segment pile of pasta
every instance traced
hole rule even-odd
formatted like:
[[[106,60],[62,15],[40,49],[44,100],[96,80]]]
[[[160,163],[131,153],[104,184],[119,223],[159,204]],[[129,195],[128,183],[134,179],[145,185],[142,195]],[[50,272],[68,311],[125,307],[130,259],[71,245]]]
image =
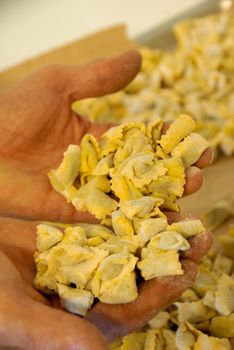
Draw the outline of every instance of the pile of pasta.
[[[70,145],[65,153],[61,165],[48,174],[53,188],[73,204],[77,211],[88,211],[101,221],[101,225],[79,224],[61,229],[42,224],[38,226],[37,249],[35,256],[37,271],[34,285],[45,293],[58,293],[65,308],[74,313],[85,315],[96,297],[104,303],[126,303],[135,300],[138,294],[136,279],[139,272],[145,280],[160,276],[184,274],[180,261],[180,252],[190,249],[189,238],[206,230],[200,220],[187,220],[169,224],[163,211],[165,209],[178,210],[177,199],[183,195],[186,169],[196,162],[208,146],[207,140],[192,131],[195,127],[195,121],[188,115],[181,115],[170,126],[165,133],[162,133],[163,121],[159,119],[146,125],[140,122],[123,124],[109,129],[102,137],[99,143],[92,135],[86,134],[79,145]]]
[[[199,265],[199,272],[198,277],[193,286],[185,291],[176,303],[164,311],[158,313],[143,329],[138,332],[130,334],[115,342],[110,346],[110,350],[158,350],[162,349],[169,350],[229,350],[233,349],[234,343],[233,339],[234,337],[234,226],[229,229],[228,234],[223,234],[217,238],[220,242],[223,249],[221,254],[216,248],[210,249],[208,255],[202,259]]]
[[[234,70],[234,16],[226,14],[185,20],[175,26],[174,31],[177,41],[177,47],[173,52],[169,52],[147,48],[140,49],[143,59],[141,70],[134,80],[123,91],[97,99],[94,98],[76,102],[72,108],[80,114],[97,121],[149,121],[159,118],[166,120],[173,120],[181,113],[188,113],[197,121],[196,131],[206,138],[210,143],[215,155],[221,153],[230,157],[234,152],[234,84],[233,80]]]

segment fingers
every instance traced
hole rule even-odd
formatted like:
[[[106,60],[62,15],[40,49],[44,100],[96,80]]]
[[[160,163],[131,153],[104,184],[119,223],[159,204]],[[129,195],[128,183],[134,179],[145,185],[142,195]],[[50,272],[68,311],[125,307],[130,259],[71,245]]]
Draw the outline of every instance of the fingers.
[[[204,178],[204,176],[201,170],[212,162],[212,158],[213,156],[211,148],[207,148],[202,154],[198,161],[192,166],[188,169],[186,171],[186,183],[184,187],[184,196],[189,195],[199,190],[203,182]],[[165,122],[163,126],[162,133],[163,134],[165,134],[170,127],[171,123],[172,122]]]
[[[184,187],[184,196],[189,195],[199,190],[202,185],[204,178],[203,172],[199,169],[202,169],[211,163],[213,157],[211,148],[207,148],[203,153],[197,162],[192,166],[186,170],[186,175],[185,177],[186,183]]]
[[[213,242],[213,235],[210,231],[206,231],[189,238],[190,248],[190,249],[184,252],[181,252],[181,257],[184,258],[189,259],[197,263],[200,261],[203,256],[207,253],[211,246]],[[168,211],[164,213],[166,214],[167,218],[169,224],[176,222],[187,220],[192,220],[197,218],[192,215],[187,215],[186,217],[182,218],[180,214],[172,211]]]
[[[0,288],[3,289],[11,288],[16,285],[19,290],[22,290],[24,286],[21,276],[19,272],[11,261],[2,249],[1,244],[0,245],[0,265],[1,267],[5,267],[0,269]]]
[[[34,262],[33,257],[36,247],[36,233],[35,224],[28,221],[17,220],[12,218],[0,218],[0,249],[2,253],[4,253],[8,260],[8,264],[6,260],[3,265],[0,261],[0,266],[6,266],[2,271],[2,276],[5,276],[5,281],[4,286],[8,285],[17,285],[19,290],[21,284],[23,283],[17,281],[16,273],[25,281],[31,285],[34,277],[35,271],[35,266]],[[8,271],[11,267],[12,271]]]
[[[190,249],[187,251],[182,253],[182,257],[188,259],[189,259],[197,263],[199,262],[201,258],[205,255],[211,246],[213,241],[213,236],[211,232],[207,231],[202,233],[201,233],[190,238],[189,241],[190,245]]]
[[[211,163],[213,158],[213,154],[211,148],[209,148],[205,150],[198,161],[194,164],[195,166],[201,169],[205,167]]]
[[[78,212],[72,204],[67,202],[65,198],[61,195],[56,192],[51,188],[51,194],[47,203],[45,210],[41,214],[36,216],[37,219],[46,220],[57,222],[68,223],[74,223],[83,222],[95,224],[99,222],[94,216],[87,212]]]
[[[203,182],[204,177],[202,171],[197,167],[193,166],[189,168],[188,168],[185,173],[185,179],[186,183],[185,183],[183,196],[189,195],[199,190]]]
[[[25,284],[24,289],[24,293],[31,299],[32,299],[37,302],[48,306],[52,305],[50,303],[50,302],[47,297],[46,297],[34,288],[33,286]]]
[[[97,326],[105,336],[107,341],[111,341],[118,337],[122,336],[141,327],[158,312],[168,306],[180,297],[184,290],[191,286],[195,279],[197,274],[197,266],[195,262],[186,259],[181,261],[184,271],[184,275],[178,276],[173,276],[156,278],[142,283],[139,290],[139,296],[134,302],[127,304],[111,305],[109,304],[97,303],[89,313],[87,318]]]
[[[213,154],[211,148],[209,147],[204,151],[199,159],[194,165],[197,167],[201,169],[207,166],[208,165],[212,162]],[[170,125],[173,123],[169,121],[170,122],[165,122],[162,129],[162,134],[165,134],[170,127]]]
[[[182,261],[181,261],[185,275],[179,276],[173,276],[157,278],[149,281],[146,281],[141,285],[138,298],[134,302],[123,305],[109,305],[101,303],[96,304],[95,306],[88,315],[88,319],[92,321],[103,333],[108,341],[114,340],[116,338],[124,335],[141,327],[158,312],[168,306],[180,297],[181,294],[195,281],[197,273],[197,264],[202,257],[207,253],[213,241],[212,235],[208,230],[189,239],[190,244],[190,248],[188,251],[181,253]],[[176,221],[180,220],[177,213]],[[172,216],[170,220],[174,220]]]
[[[0,269],[0,286],[2,295],[9,292],[9,291],[13,290],[17,291],[18,295],[24,298],[26,294],[30,298],[46,305],[50,305],[49,304],[48,300],[41,294],[32,287],[32,283],[28,284],[24,281],[22,277],[23,275],[22,270],[24,270],[24,266],[16,267],[13,260],[12,262],[7,255],[0,251],[0,266],[4,266],[4,269]],[[1,294],[0,296],[0,304],[1,302]],[[20,260],[19,263],[20,265]],[[22,261],[21,264],[22,265]]]
[[[0,200],[1,211],[0,214],[3,215],[30,220],[39,220],[70,223],[73,222],[84,222],[97,223],[97,221],[91,214],[84,212],[77,212],[73,205],[71,203],[67,203],[66,199],[52,188],[47,176],[43,174],[42,176],[37,179],[29,176],[21,177],[21,188],[24,188],[22,196],[18,194],[12,197],[8,197],[7,203]],[[35,186],[35,181],[37,182],[38,186]]]
[[[56,310],[46,306],[47,302],[43,296],[31,287],[31,281],[25,282],[21,275],[21,269],[23,270],[27,264],[27,260],[24,255],[21,260],[21,251],[28,249],[31,251],[31,242],[28,246],[28,241],[31,241],[31,234],[34,233],[34,244],[35,242],[35,224],[7,218],[0,218],[1,237],[8,239],[10,246],[11,240],[15,253],[11,260],[4,254],[0,252],[0,266],[4,266],[4,270],[0,268],[0,347],[18,348],[20,343],[20,348],[31,350],[63,349],[104,350],[108,349],[103,337],[94,326],[82,319],[69,314],[61,310]],[[0,241],[0,246],[1,250],[4,242]],[[12,237],[9,237],[9,233],[12,233]]]
[[[181,220],[181,216],[179,212],[169,211],[164,211],[164,213],[166,216],[169,224],[171,224],[175,222],[179,222]]]
[[[1,345],[11,347],[18,347],[29,350],[47,350],[51,349],[62,350],[66,349],[79,350],[108,350],[108,347],[104,339],[102,334],[98,331],[94,325],[90,324],[85,320],[61,310],[53,309],[30,300],[26,298],[18,300],[12,299],[9,294],[9,299],[0,300],[0,304],[1,318],[0,322],[1,336]]]
[[[204,178],[203,172],[199,169],[202,169],[211,163],[212,159],[212,152],[211,148],[207,148],[203,153],[198,161],[192,166],[188,169],[186,171],[186,183],[184,187],[184,196],[189,195],[199,190],[202,185]]]
[[[73,101],[78,100],[83,98],[103,96],[104,95],[115,92],[125,87],[133,79],[140,69],[141,61],[141,55],[136,51],[130,51],[115,57],[106,59],[101,59],[84,66],[63,67],[63,79],[64,93]]]

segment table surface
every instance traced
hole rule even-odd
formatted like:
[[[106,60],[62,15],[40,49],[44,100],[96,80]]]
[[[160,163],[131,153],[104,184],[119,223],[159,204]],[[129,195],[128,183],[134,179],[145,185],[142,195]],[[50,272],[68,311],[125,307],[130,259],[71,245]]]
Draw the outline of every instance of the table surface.
[[[0,0],[0,41],[1,45],[0,58],[0,71],[41,53],[70,42],[101,29],[108,27],[114,24],[126,23],[128,27],[128,33],[130,37],[134,38],[148,31],[153,27],[167,21],[185,11],[202,4],[205,0],[146,0],[142,1],[138,0],[120,0],[116,1],[110,0],[39,0]]]

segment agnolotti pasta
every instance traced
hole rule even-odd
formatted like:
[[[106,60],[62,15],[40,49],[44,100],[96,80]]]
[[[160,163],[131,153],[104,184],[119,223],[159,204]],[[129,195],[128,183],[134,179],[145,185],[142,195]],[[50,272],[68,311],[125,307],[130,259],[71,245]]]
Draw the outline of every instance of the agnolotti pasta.
[[[191,132],[195,126],[194,120],[187,115],[180,115],[163,136],[159,136],[158,128],[163,122],[159,120],[146,126],[144,123],[137,122],[127,123],[109,129],[103,136],[99,144],[92,135],[85,135],[81,142],[80,150],[71,144],[65,153],[61,166],[57,169],[50,172],[49,176],[53,187],[75,206],[78,211],[88,211],[101,220],[111,219],[112,211],[118,210],[119,205],[126,216],[132,220],[132,213],[130,218],[124,211],[128,201],[131,208],[143,206],[138,215],[148,208],[149,203],[155,201],[155,208],[150,210],[158,213],[163,208],[171,210],[179,210],[175,200],[183,195],[186,168],[196,161],[209,145],[202,137]],[[71,158],[70,153],[77,155]],[[66,175],[61,178],[61,173]],[[59,188],[57,182],[62,185]]]
[[[233,309],[234,301],[234,292],[233,288],[234,280],[234,257],[229,253],[234,247],[228,248],[234,236],[234,228],[231,226],[228,232],[217,236],[218,240],[222,243],[224,250],[222,253],[217,250],[217,242],[199,264],[199,270],[198,277],[195,283],[182,294],[179,300],[165,310],[158,313],[143,329],[138,332],[128,335],[110,345],[110,350],[133,350],[136,343],[141,350],[151,349],[156,350],[160,349],[167,350],[229,350],[233,349],[234,327],[234,313]],[[192,231],[202,232],[203,228],[199,220],[183,221],[170,225],[170,231],[179,232],[184,238],[193,237]],[[153,239],[154,243],[157,247],[161,235],[163,235],[167,226],[163,226],[163,219],[160,218],[161,222],[161,227],[164,232],[156,234]]]
[[[233,119],[234,109],[234,98],[233,79],[234,67],[232,58],[234,42],[234,22],[232,13],[225,13],[199,18],[188,19],[177,24],[174,29],[174,33],[177,40],[177,46],[174,51],[169,52],[145,47],[141,47],[142,60],[141,71],[131,83],[122,91],[99,98],[90,99],[74,102],[73,110],[96,121],[113,121],[118,122],[140,121],[152,123],[149,138],[153,148],[160,137],[162,124],[155,124],[155,117],[165,121],[175,120],[179,114],[185,111],[197,121],[196,132],[209,140],[216,156],[220,153],[230,157],[234,152],[234,123]],[[192,162],[195,157],[195,153],[187,159],[182,146],[177,150],[184,153],[184,162]],[[186,143],[194,142],[193,138],[187,138]]]
[[[60,193],[66,197],[65,193],[65,189],[71,187],[78,175],[80,171],[81,153],[80,147],[77,145],[69,145],[68,149],[64,152],[63,160],[60,166],[55,170],[53,170],[48,174],[52,185],[56,190],[56,191]]]
[[[165,217],[149,218],[144,219],[143,213],[140,219],[136,218],[136,224],[119,210],[113,212],[113,215],[120,214],[120,227],[113,231],[101,225],[79,224],[72,226],[67,226],[63,229],[43,224],[38,225],[37,232],[38,249],[35,255],[35,261],[37,268],[37,273],[34,283],[37,288],[45,293],[58,293],[61,298],[63,306],[69,311],[82,315],[86,314],[95,297],[106,303],[126,303],[135,300],[138,294],[137,283],[137,273],[136,266],[141,271],[141,275],[147,280],[159,276],[183,274],[179,258],[179,252],[190,248],[189,243],[180,232],[171,231]],[[127,226],[124,225],[125,220],[129,220]],[[130,227],[130,232],[125,230]],[[139,212],[134,212],[136,216]]]
[[[137,291],[136,279],[135,266],[138,258],[128,252],[121,252],[117,253],[114,253],[105,258],[99,265],[95,274],[93,278],[90,283],[90,287],[92,292],[94,296],[99,298],[99,300],[105,303],[117,304],[130,302],[136,299],[138,294]]]
[[[228,198],[222,199],[213,205],[203,216],[203,220],[209,229],[214,230],[220,226],[234,215],[234,200],[233,196]],[[229,236],[228,240],[230,238],[230,234]]]
[[[109,129],[98,143],[92,135],[85,135],[82,140],[80,146],[70,145],[65,153],[61,165],[49,173],[51,185],[61,194],[79,211],[88,211],[101,221],[103,225],[79,224],[59,227],[42,224],[38,225],[37,250],[35,257],[37,272],[34,286],[46,293],[58,293],[62,304],[67,310],[84,316],[96,298],[105,303],[127,303],[136,299],[138,295],[137,277],[140,275],[146,280],[161,276],[182,275],[183,271],[180,261],[180,252],[188,250],[190,245],[187,239],[192,236],[204,232],[205,228],[199,220],[191,220],[169,225],[162,209],[178,210],[176,200],[183,195],[185,180],[185,161],[196,160],[203,152],[208,143],[203,139],[203,148],[196,147],[196,155],[188,158],[196,145],[196,138],[191,142],[185,142],[196,124],[188,115],[180,115],[162,137],[161,132],[163,124],[161,119],[147,125],[140,122],[126,123]],[[146,338],[149,345],[152,337],[162,337],[153,333]],[[175,157],[171,153],[183,144]]]

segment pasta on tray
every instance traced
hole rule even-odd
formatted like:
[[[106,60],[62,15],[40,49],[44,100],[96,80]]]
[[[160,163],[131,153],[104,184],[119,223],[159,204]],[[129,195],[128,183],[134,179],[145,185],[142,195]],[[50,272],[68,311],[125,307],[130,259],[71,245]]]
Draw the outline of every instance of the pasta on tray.
[[[184,274],[180,261],[180,252],[191,248],[187,238],[206,231],[200,220],[192,220],[169,224],[163,211],[165,209],[178,211],[177,199],[183,195],[185,180],[185,170],[192,164],[197,161],[209,144],[201,137],[192,132],[195,127],[195,121],[187,115],[181,115],[171,124],[166,133],[161,136],[163,123],[160,119],[147,125],[140,122],[123,124],[109,129],[98,142],[92,135],[86,134],[79,145],[70,145],[66,151],[59,167],[48,174],[54,189],[61,194],[79,211],[88,211],[101,221],[101,225],[81,224],[67,226],[62,229],[42,224],[38,226],[37,249],[35,256],[37,271],[35,286],[45,293],[59,293],[63,307],[74,313],[85,315],[96,297],[104,303],[126,303],[134,300],[138,297],[137,274],[141,274],[145,280],[160,276]]]
[[[218,15],[189,19],[179,22],[174,28],[174,33],[177,41],[177,45],[174,51],[165,51],[146,47],[140,48],[143,60],[141,70],[134,80],[122,91],[99,98],[91,98],[75,102],[73,106],[74,111],[95,121],[150,121],[160,118],[166,121],[176,119],[180,113],[185,112],[191,115],[197,122],[196,131],[209,141],[215,155],[219,153],[229,156],[234,155],[234,85],[233,81],[234,67],[233,57],[234,53],[234,21],[233,14],[224,13]]]
[[[199,264],[199,270],[198,277],[195,283],[183,293],[179,300],[167,309],[158,313],[142,330],[128,335],[116,341],[110,345],[110,350],[200,350],[233,350],[234,342],[234,262],[233,247],[234,227],[230,227],[229,231],[220,235],[216,239],[222,243],[223,251],[218,251],[215,244]]]

